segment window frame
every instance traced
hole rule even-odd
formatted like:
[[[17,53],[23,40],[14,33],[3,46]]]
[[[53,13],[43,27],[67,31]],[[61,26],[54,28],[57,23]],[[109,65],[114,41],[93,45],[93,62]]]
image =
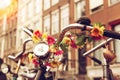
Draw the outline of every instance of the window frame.
[[[52,29],[51,34],[57,34],[59,31],[59,10],[56,10],[51,13],[52,17],[52,24],[51,22],[52,26]],[[55,19],[54,20],[54,18],[55,18]],[[54,24],[54,25],[53,26],[53,24]],[[54,33],[54,31],[55,31],[55,32]]]
[[[51,25],[50,20],[50,15],[46,15],[45,17],[44,15],[43,21],[44,25],[44,29],[43,32],[46,32],[44,33],[50,34],[51,30],[50,29],[50,23]],[[47,24],[46,25],[46,23],[47,23]]]
[[[90,13],[93,13],[100,10],[103,8],[103,5],[104,5],[104,0],[101,1],[101,3],[100,3],[100,0],[97,1],[97,0],[94,0],[94,1],[93,0],[89,0],[89,9],[90,9]],[[92,4],[94,4],[93,7]],[[92,3],[91,1],[93,1]],[[96,3],[98,3],[96,4]],[[95,6],[95,5],[97,5]],[[95,2],[96,1],[96,2]],[[98,2],[99,1],[99,2]]]
[[[61,23],[60,24],[61,24],[61,30],[64,29],[69,24],[69,16],[70,14],[69,14],[69,4],[67,4],[63,6],[60,9],[61,9],[61,18],[60,19],[61,19]],[[65,12],[65,10],[68,10],[67,12]],[[65,14],[68,16],[65,16]],[[68,13],[67,15],[66,13]],[[65,14],[64,13],[65,13]]]

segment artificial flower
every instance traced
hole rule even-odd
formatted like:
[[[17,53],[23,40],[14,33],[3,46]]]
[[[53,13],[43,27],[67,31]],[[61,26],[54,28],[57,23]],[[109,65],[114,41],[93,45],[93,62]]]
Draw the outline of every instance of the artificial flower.
[[[45,41],[46,41],[48,36],[47,33],[43,33],[42,36],[42,40]]]
[[[62,41],[63,44],[70,45],[71,41],[71,39],[69,37],[65,36]]]
[[[46,61],[45,66],[51,66],[51,65],[48,61],[47,63]]]
[[[52,53],[56,52],[57,47],[55,45],[51,45],[50,48],[50,52],[54,52]]]
[[[70,46],[73,48],[77,48],[77,45],[76,45],[74,40],[71,40],[71,42]]]
[[[33,35],[32,38],[33,42],[38,43],[40,40],[40,38],[35,35]]]
[[[28,56],[30,63],[34,57],[34,56],[31,52]]]
[[[42,33],[38,30],[34,32],[32,38],[32,40],[36,43],[40,42],[42,35]]]
[[[99,39],[103,38],[103,33],[105,28],[103,28],[105,27],[99,24],[94,24],[94,27],[91,31],[91,35],[94,39],[97,38],[95,39]]]
[[[33,64],[36,66],[40,65],[39,64],[38,58],[36,57],[32,59]]]
[[[47,39],[48,45],[51,45],[55,43],[55,38],[51,36],[48,36]]]
[[[58,55],[59,55],[63,54],[63,50],[58,50],[53,54]]]
[[[52,61],[51,63],[50,61],[50,66],[53,68],[55,68],[59,66],[60,64],[60,62],[58,61]]]
[[[38,30],[33,33],[33,34],[40,38],[42,35],[42,33]]]

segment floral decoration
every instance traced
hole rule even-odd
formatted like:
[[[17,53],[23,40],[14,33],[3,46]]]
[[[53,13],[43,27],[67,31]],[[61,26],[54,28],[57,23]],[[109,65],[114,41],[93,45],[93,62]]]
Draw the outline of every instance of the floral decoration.
[[[98,40],[103,38],[104,29],[105,29],[103,25],[100,23],[97,23],[93,24],[93,29],[91,31],[91,36],[94,40]]]
[[[45,64],[48,64],[46,65],[47,67],[49,63],[49,67],[50,66],[53,68],[57,67],[59,62],[60,65],[60,63],[59,59],[62,54],[63,54],[63,50],[57,45],[55,44],[56,42],[54,37],[49,35],[46,33],[42,33],[38,30],[37,30],[33,32],[33,34],[32,38],[33,42],[37,43],[42,42],[44,42],[48,44],[49,46],[49,53],[52,57],[52,60],[48,60],[50,59],[44,61]],[[28,55],[29,61],[30,61],[36,66],[40,65],[39,64],[39,61],[37,57],[36,55],[35,57],[35,55],[31,53],[31,54]]]
[[[43,33],[43,34],[38,30],[34,32],[32,38],[35,43],[37,43],[41,41],[43,41],[48,43],[48,45],[51,45],[55,43],[55,38],[51,36],[47,35],[47,33]]]
[[[49,35],[46,33],[42,33],[38,30],[33,32],[33,34],[32,38],[33,42],[38,43],[42,41],[46,42],[49,46],[49,54],[52,56],[48,57],[50,58],[44,61],[44,62],[46,66],[51,66],[49,67],[55,68],[59,66],[61,62],[60,61],[61,55],[67,51],[69,47],[76,49],[79,48],[83,48],[87,43],[92,41],[93,40],[99,40],[103,38],[104,26],[99,23],[95,23],[94,25],[93,23],[93,28],[89,33],[88,35],[84,34],[80,35],[70,32],[67,34],[65,34],[64,38],[62,40],[59,44],[55,44],[57,43],[57,41],[54,37]],[[39,63],[38,58],[33,54],[29,54],[28,57],[29,57],[29,61],[32,61],[35,65],[36,67]]]

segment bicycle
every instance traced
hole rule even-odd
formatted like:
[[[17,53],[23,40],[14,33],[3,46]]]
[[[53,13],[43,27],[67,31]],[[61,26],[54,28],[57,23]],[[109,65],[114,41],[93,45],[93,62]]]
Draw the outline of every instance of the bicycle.
[[[38,60],[39,68],[35,69],[36,71],[37,69],[36,77],[35,75],[35,80],[46,80],[45,73],[47,72],[46,70],[47,68],[44,63],[44,59],[50,59],[49,50],[48,52],[49,48],[48,44],[47,44],[44,42],[38,42],[40,43],[36,45],[34,49],[33,54],[35,54],[37,56]],[[78,29],[86,31],[90,31],[94,28],[91,26],[84,25],[76,23],[75,24],[71,24],[67,26],[67,27],[63,29],[58,38],[57,43],[56,42],[57,47],[59,46],[61,45],[59,45],[64,37],[64,35],[65,35],[67,31],[74,29]],[[104,30],[103,32],[103,36],[109,37],[117,39],[120,39],[120,35],[119,33],[107,30]],[[21,58],[23,54],[25,51],[25,46],[23,46],[23,51],[15,57],[14,58],[10,58],[14,60],[15,59],[19,59],[18,64],[18,68],[17,68],[15,73],[17,74],[20,66],[21,60]],[[24,28],[24,31],[31,37],[33,36],[33,32],[29,29],[28,28]],[[99,62],[100,65],[101,63],[101,62],[95,58],[90,56],[89,56],[90,58],[95,60]],[[108,65],[106,66],[105,67],[105,72],[108,71],[109,67]],[[49,78],[51,78],[51,80],[53,80],[53,75],[51,74],[50,73]],[[105,79],[103,80],[109,80],[108,78],[110,77],[104,77]],[[40,50],[42,54],[40,54],[39,55],[38,50]]]

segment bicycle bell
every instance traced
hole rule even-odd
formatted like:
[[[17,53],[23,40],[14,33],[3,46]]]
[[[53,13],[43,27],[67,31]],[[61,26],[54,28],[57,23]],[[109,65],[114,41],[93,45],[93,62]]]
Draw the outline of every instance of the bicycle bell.
[[[49,49],[49,45],[48,44],[44,42],[39,42],[41,43],[37,44],[33,50],[34,54],[39,57],[43,59],[43,58],[47,58],[48,57]]]

